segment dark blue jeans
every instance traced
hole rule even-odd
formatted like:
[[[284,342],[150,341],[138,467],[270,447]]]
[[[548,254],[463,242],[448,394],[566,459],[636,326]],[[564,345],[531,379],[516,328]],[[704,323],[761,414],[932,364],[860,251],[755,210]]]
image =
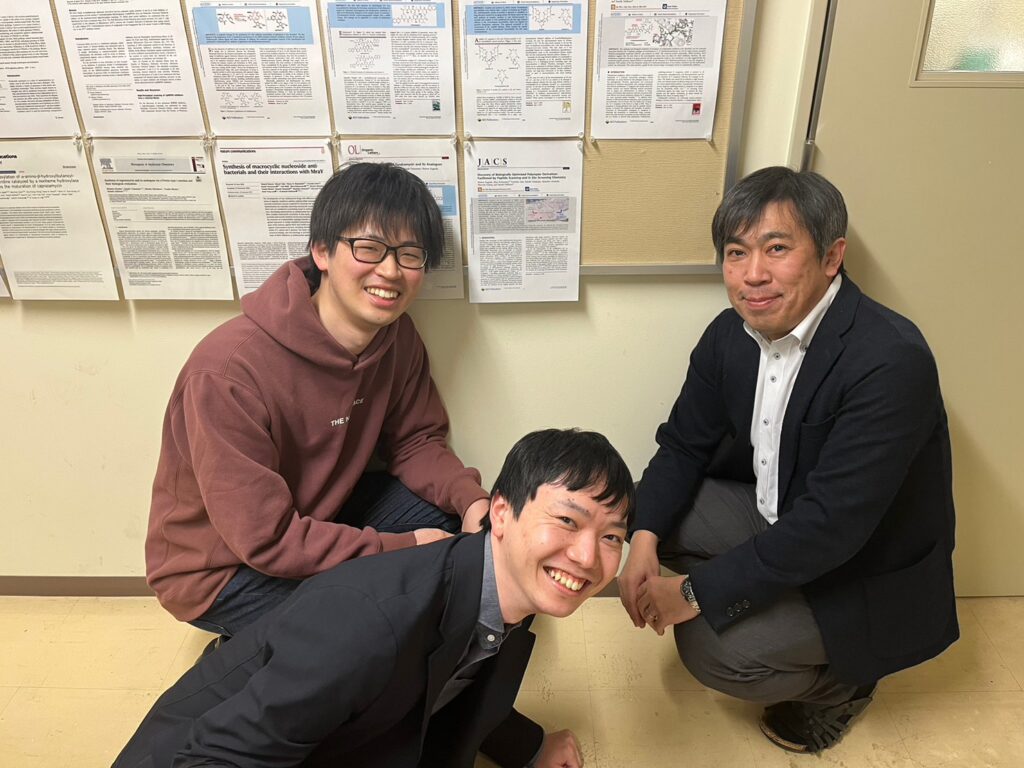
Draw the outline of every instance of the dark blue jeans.
[[[361,527],[372,527],[380,532],[403,533],[422,528],[440,528],[453,533],[460,531],[461,522],[458,517],[448,514],[417,496],[395,478],[384,472],[371,472],[363,475],[349,498],[335,517],[335,522]],[[230,637],[286,599],[302,581],[269,576],[242,564],[204,615],[188,623],[201,629]]]

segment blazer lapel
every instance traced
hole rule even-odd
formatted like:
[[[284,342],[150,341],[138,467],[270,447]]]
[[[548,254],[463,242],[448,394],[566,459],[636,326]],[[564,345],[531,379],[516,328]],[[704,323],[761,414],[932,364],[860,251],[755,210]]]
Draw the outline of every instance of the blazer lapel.
[[[726,395],[725,402],[734,404],[734,423],[740,430],[744,424],[748,427],[745,433],[737,434],[735,439],[745,446],[750,446],[750,436],[753,417],[754,400],[756,394],[760,352],[757,342],[744,330],[742,323],[738,326],[737,343],[729,346],[727,353],[732,359],[724,367],[724,378],[723,385]]]
[[[800,429],[811,402],[826,376],[835,364],[845,347],[842,337],[853,323],[861,292],[848,276],[843,275],[843,282],[838,293],[822,319],[806,352],[785,411],[780,444],[779,485],[778,494],[779,514],[783,513],[783,505],[795,467]]]
[[[424,714],[420,734],[421,746],[425,735],[434,704],[462,656],[478,619],[482,579],[484,537],[490,533],[482,533],[463,537],[453,548],[448,590],[440,627],[441,643],[428,659],[428,672]]]

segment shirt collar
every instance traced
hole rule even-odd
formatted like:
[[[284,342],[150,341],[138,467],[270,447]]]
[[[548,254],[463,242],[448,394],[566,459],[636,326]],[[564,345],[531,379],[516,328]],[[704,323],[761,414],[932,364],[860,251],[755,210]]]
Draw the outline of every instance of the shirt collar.
[[[506,633],[514,627],[506,627],[501,610],[496,583],[490,532],[485,534],[484,549],[484,556],[479,614],[476,631],[478,640],[481,646],[485,648],[494,647],[502,642]]]
[[[762,348],[766,348],[772,344],[788,340],[804,348],[809,346],[823,318],[841,287],[842,281],[842,274],[837,274],[828,287],[824,295],[815,306],[793,330],[786,336],[773,342],[769,340],[753,329],[744,321],[743,325],[744,329]]]

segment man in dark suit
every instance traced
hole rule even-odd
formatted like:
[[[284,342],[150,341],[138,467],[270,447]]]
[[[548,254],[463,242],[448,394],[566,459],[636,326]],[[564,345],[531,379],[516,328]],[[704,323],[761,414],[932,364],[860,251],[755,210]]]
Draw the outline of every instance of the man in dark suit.
[[[226,766],[471,767],[479,748],[502,766],[552,768],[583,766],[578,743],[570,731],[547,733],[512,708],[535,639],[527,629],[535,613],[567,617],[615,576],[634,499],[632,480],[623,460],[603,436],[590,432],[546,430],[529,434],[513,447],[494,485],[485,531],[344,563],[303,582],[285,602],[208,655],[162,695],[116,761],[114,766]]]
[[[921,332],[909,321],[864,295],[843,271],[847,214],[841,193],[822,176],[775,167],[753,173],[728,191],[714,218],[712,232],[732,308],[714,319],[693,351],[684,386],[667,420],[657,431],[658,448],[640,482],[629,556],[619,583],[622,600],[636,627],[650,625],[660,634],[672,624],[681,659],[693,675],[710,688],[768,705],[760,725],[775,744],[797,752],[818,752],[835,744],[868,702],[880,677],[936,656],[958,637],[951,564],[954,530],[949,436],[935,362]],[[659,561],[681,575],[660,577]]]

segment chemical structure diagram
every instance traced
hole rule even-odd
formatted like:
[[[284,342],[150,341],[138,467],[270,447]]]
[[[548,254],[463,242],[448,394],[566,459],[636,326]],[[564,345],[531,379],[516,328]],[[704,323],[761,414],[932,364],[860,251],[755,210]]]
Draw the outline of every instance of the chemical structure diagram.
[[[529,29],[533,31],[544,30],[555,30],[564,31],[573,29],[573,8],[569,6],[531,6],[529,8]]]
[[[392,5],[392,22],[394,27],[436,27],[438,23],[436,6],[432,5],[396,3]]]
[[[692,44],[695,24],[694,20],[686,18],[664,19],[647,18],[632,19],[626,30],[626,44],[665,47],[683,47]]]
[[[363,71],[374,70],[381,60],[380,46],[376,39],[353,37],[347,40],[346,53],[349,58],[349,69]]]
[[[561,222],[568,222],[570,205],[568,199],[564,197],[553,197],[549,198],[532,198],[526,200],[526,221],[531,222],[546,222],[550,221]]]
[[[218,26],[220,30],[236,32],[266,32],[277,33],[290,31],[287,10],[270,10],[248,9],[240,11],[217,10],[217,17]]]
[[[504,86],[508,84],[510,77],[509,70],[520,70],[520,52],[518,43],[504,43],[484,42],[476,40],[476,56],[483,66],[484,70],[490,72],[493,79],[497,85]]]

